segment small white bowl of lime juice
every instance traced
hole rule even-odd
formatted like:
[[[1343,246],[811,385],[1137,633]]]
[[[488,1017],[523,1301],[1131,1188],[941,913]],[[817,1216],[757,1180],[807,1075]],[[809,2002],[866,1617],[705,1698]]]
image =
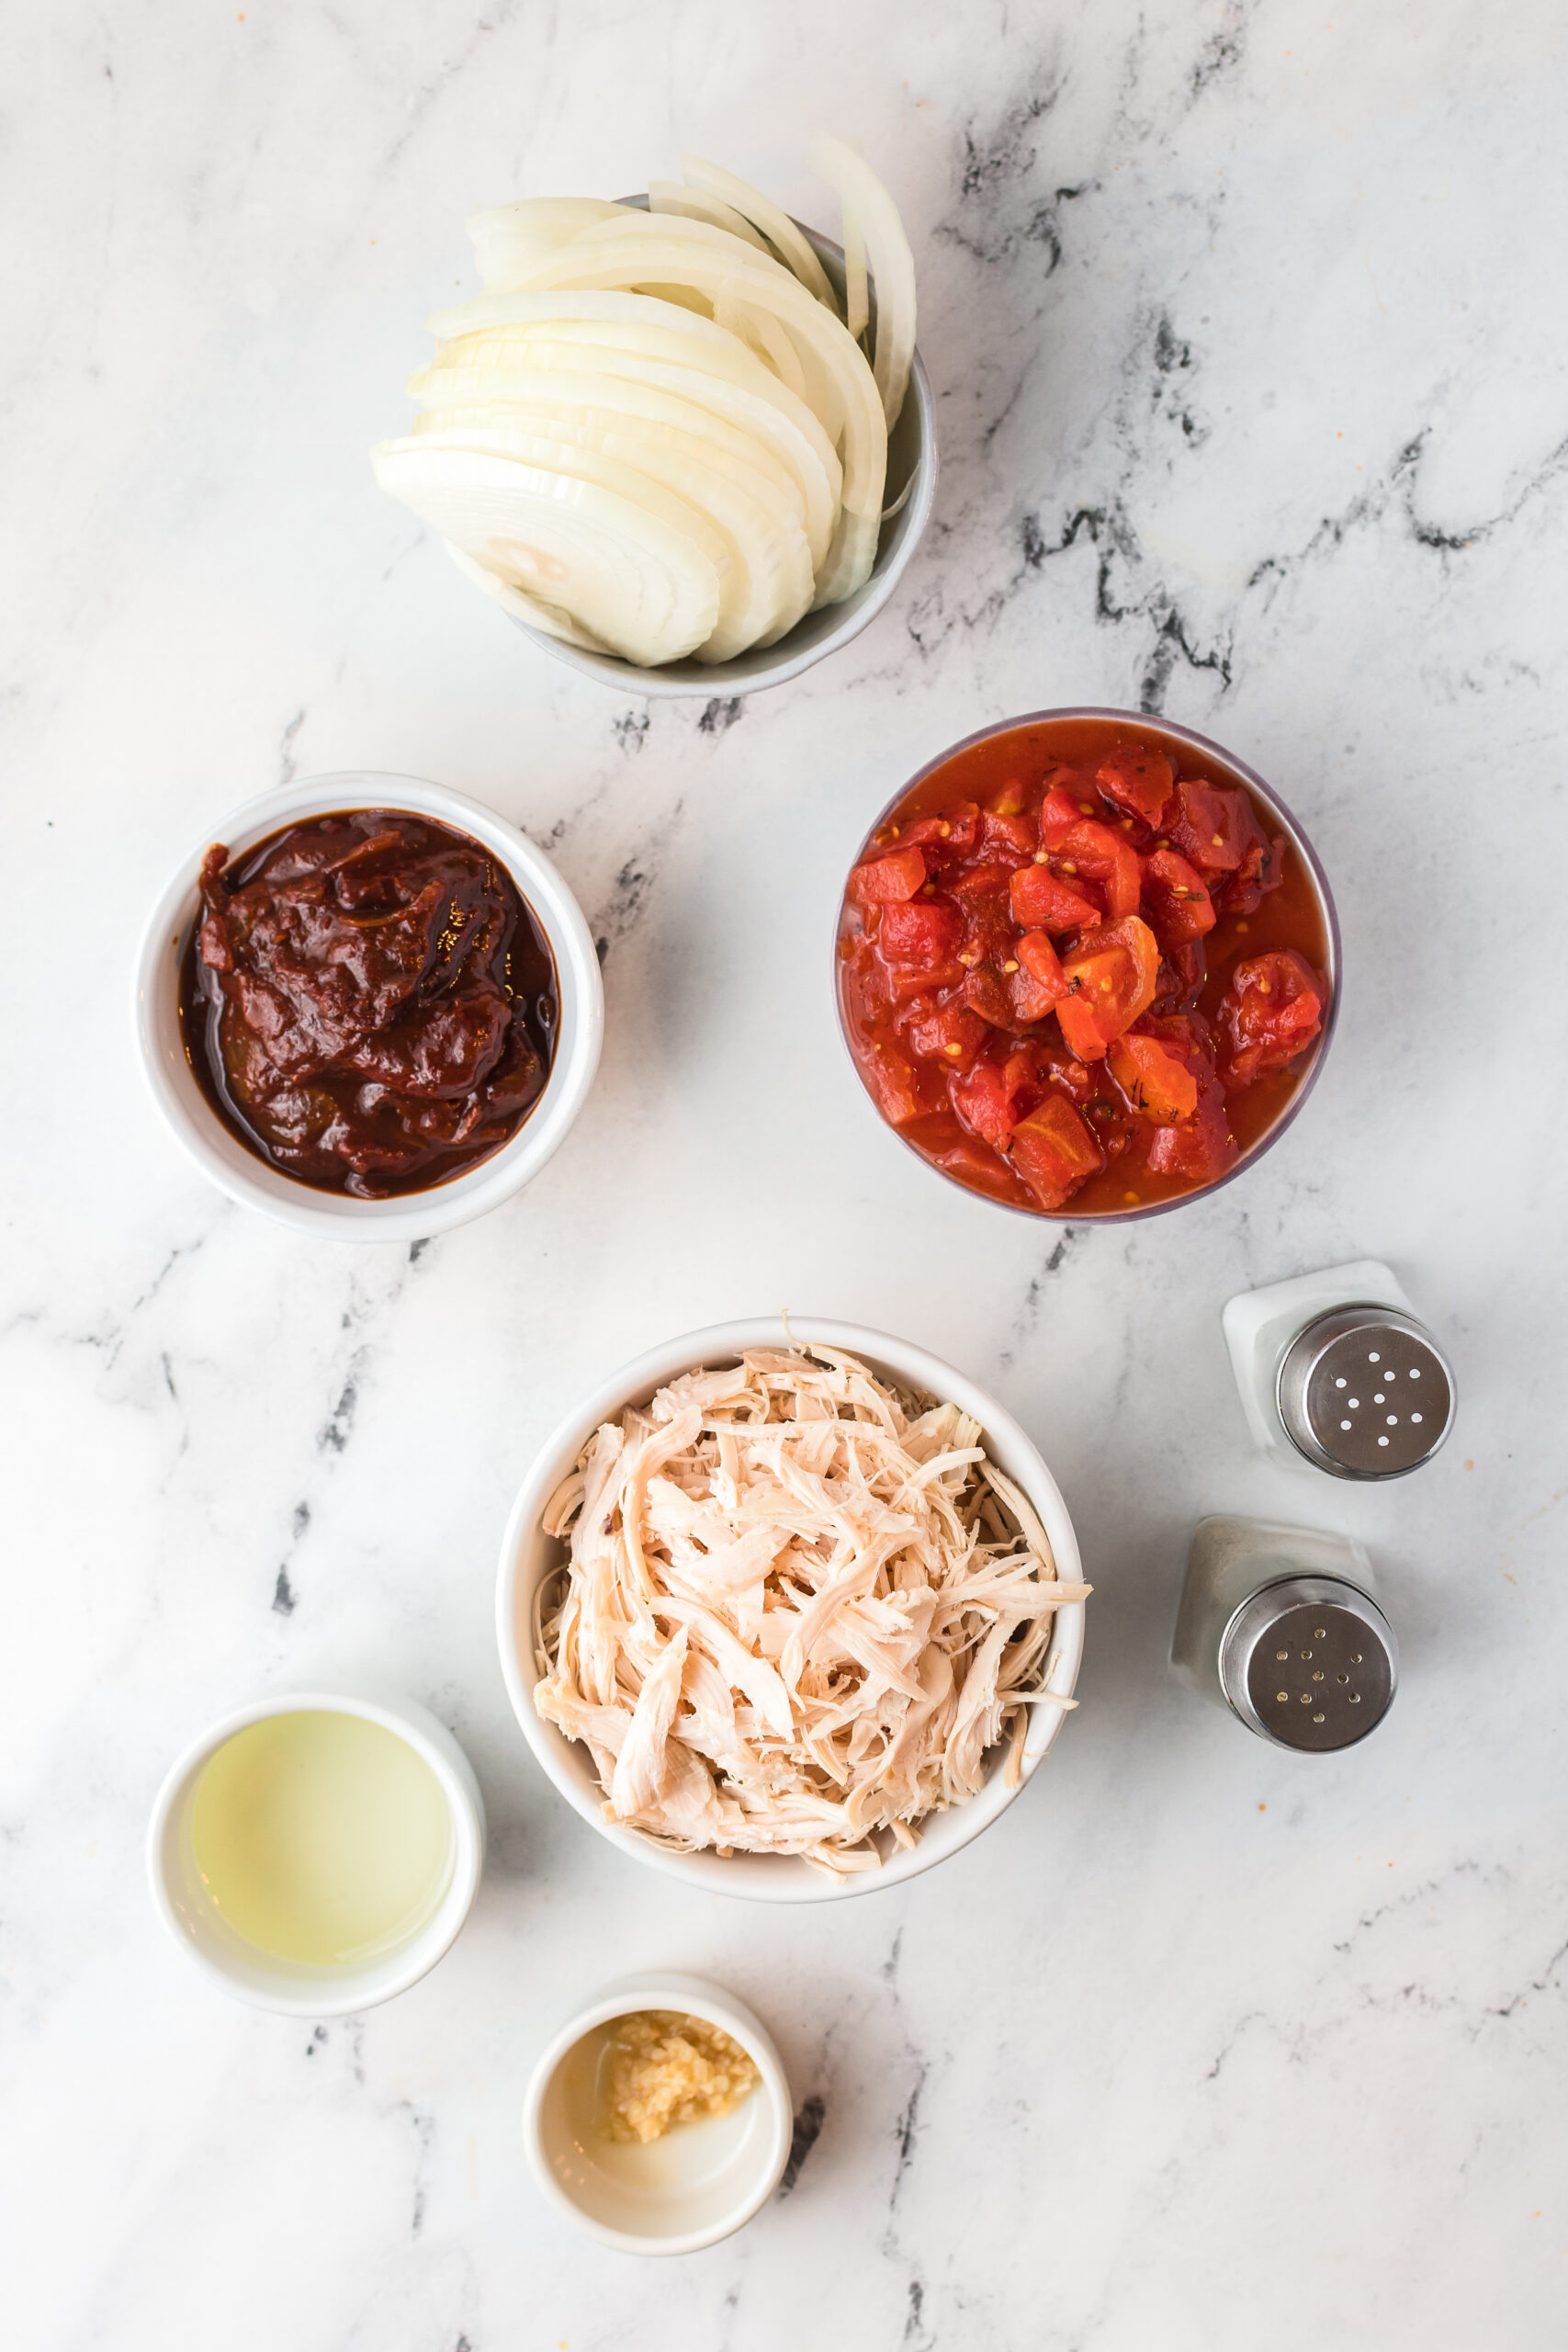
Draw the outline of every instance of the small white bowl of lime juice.
[[[281,1693],[235,1710],[196,1740],[167,1773],[149,1823],[148,1866],[154,1904],[177,1942],[229,1994],[270,2010],[315,2017],[355,2012],[407,1990],[446,1953],[468,1916],[482,1871],[486,1838],[483,1803],[471,1766],[449,1731],[421,1705],[404,1699],[339,1690]]]

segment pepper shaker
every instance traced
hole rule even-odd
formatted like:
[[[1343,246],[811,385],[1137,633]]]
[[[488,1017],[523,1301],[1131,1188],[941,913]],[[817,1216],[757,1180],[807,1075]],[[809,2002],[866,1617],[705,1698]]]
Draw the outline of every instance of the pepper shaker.
[[[1344,1536],[1264,1521],[1216,1515],[1201,1521],[1194,1534],[1171,1653],[1172,1666],[1199,1695],[1228,1709],[1257,1735],[1283,1747],[1310,1753],[1333,1752],[1364,1739],[1388,1712],[1397,1685],[1399,1653],[1393,1630],[1376,1600],[1371,1566],[1362,1546]]]
[[[1363,1261],[1238,1295],[1226,1303],[1222,1318],[1241,1402],[1254,1440],[1267,1451],[1348,1480],[1384,1480],[1404,1476],[1423,1465],[1441,1447],[1452,1425],[1457,1397],[1452,1369],[1435,1339],[1416,1317],[1411,1303],[1391,1270],[1380,1261]]]

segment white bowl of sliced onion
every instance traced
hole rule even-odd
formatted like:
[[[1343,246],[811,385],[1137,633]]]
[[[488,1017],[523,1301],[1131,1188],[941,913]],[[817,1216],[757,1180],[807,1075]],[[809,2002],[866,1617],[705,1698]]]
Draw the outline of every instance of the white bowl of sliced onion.
[[[439,347],[408,388],[421,411],[411,433],[371,452],[378,481],[441,534],[457,567],[546,650],[624,694],[726,697],[785,681],[847,642],[884,607],[912,555],[931,513],[936,477],[935,405],[915,347],[915,266],[893,199],[859,154],[840,141],[818,139],[810,158],[843,200],[844,248],[802,227],[759,191],[702,158],[687,156],[683,183],[651,181],[647,196],[527,199],[476,214],[468,223],[485,290],[429,321]]]
[[[557,1790],[588,1823],[633,1859],[712,1891],[772,1902],[830,1901],[904,1882],[962,1849],[1005,1810],[1041,1763],[1074,1699],[1088,1597],[1072,1523],[1051,1472],[1017,1420],[954,1368],[914,1344],[853,1325],[790,1317],[728,1323],[677,1339],[627,1364],[569,1415],[538,1455],[517,1498],[502,1544],[497,1602],[502,1669],[524,1735]]]

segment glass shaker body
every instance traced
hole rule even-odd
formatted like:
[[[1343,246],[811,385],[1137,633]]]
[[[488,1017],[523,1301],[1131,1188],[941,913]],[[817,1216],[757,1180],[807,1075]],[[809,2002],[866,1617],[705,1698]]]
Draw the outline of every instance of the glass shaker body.
[[[1381,1261],[1362,1260],[1239,1295],[1226,1303],[1222,1320],[1243,1410],[1255,1443],[1294,1469],[1321,1471],[1348,1480],[1382,1481],[1417,1469],[1439,1449],[1451,1427],[1455,1402],[1452,1367],[1419,1320],[1393,1271]]]
[[[1262,1521],[1220,1516],[1203,1520],[1194,1535],[1171,1652],[1172,1667],[1199,1695],[1235,1714],[1252,1731],[1275,1744],[1305,1752],[1325,1752],[1354,1744],[1375,1727],[1392,1702],[1397,1681],[1397,1644],[1376,1600],[1372,1569],[1363,1547],[1346,1536]]]

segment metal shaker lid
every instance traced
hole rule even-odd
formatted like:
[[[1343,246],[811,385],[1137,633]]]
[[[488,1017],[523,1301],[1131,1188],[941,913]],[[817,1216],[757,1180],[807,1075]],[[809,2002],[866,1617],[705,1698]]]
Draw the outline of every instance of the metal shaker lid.
[[[1300,1453],[1314,1465],[1340,1478],[1379,1481],[1406,1475],[1429,1459],[1445,1442],[1455,1413],[1455,1387],[1451,1369],[1431,1335],[1414,1318],[1389,1307],[1364,1304],[1346,1306],[1317,1317],[1299,1332],[1281,1361],[1277,1385],[1278,1408],[1284,1430]]]
[[[1266,1585],[1237,1608],[1222,1636],[1218,1658],[1221,1685],[1232,1707],[1251,1730],[1280,1746],[1310,1752],[1325,1752],[1348,1747],[1365,1737],[1388,1713],[1397,1684],[1397,1645],[1391,1626],[1375,1602],[1357,1587],[1336,1577],[1294,1576]]]

